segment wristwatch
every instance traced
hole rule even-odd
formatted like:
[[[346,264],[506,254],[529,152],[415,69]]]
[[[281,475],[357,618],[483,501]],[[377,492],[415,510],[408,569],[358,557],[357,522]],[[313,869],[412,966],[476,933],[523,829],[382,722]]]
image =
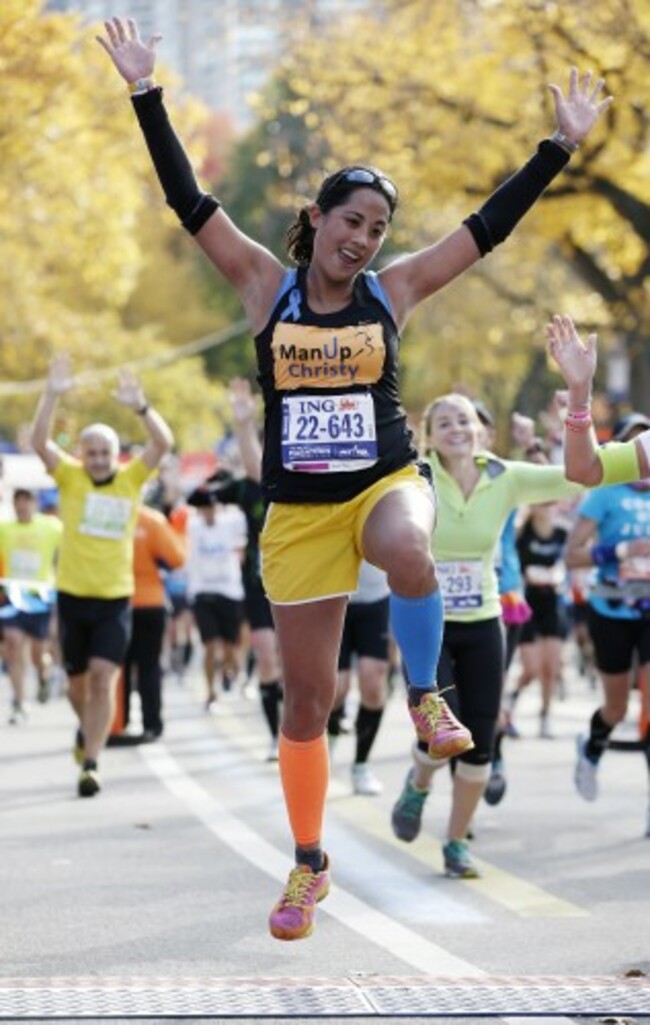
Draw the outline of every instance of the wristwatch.
[[[579,144],[568,137],[565,133],[558,129],[550,137],[550,139],[571,154],[575,152],[579,149]]]
[[[128,83],[129,92],[133,95],[147,92],[155,88],[155,82],[153,78],[149,77],[145,77],[134,80],[136,81]]]

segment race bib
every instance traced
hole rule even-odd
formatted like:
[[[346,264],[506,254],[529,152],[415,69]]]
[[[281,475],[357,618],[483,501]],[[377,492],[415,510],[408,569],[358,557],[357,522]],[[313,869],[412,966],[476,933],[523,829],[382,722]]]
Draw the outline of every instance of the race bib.
[[[479,609],[482,605],[482,595],[483,565],[481,561],[475,560],[463,562],[458,561],[440,562],[436,564],[437,572],[442,594],[445,614],[463,614]]]
[[[38,552],[22,549],[17,549],[10,552],[9,561],[8,574],[10,578],[15,579],[30,580],[38,578],[41,566],[41,558]]]
[[[79,527],[80,533],[101,538],[119,540],[125,536],[131,518],[133,507],[132,499],[94,493],[90,493],[86,498],[82,519]]]
[[[337,396],[303,395],[286,395],[282,401],[282,462],[286,470],[316,473],[354,471],[373,466],[377,460],[377,446],[374,407],[371,395],[367,393],[335,395]]]

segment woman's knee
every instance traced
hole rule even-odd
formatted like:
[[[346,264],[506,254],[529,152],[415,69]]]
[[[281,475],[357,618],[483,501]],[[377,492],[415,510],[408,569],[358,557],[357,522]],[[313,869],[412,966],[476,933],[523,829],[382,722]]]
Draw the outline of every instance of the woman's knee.
[[[413,529],[411,530],[402,530],[386,545],[383,558],[383,567],[387,574],[389,586],[397,593],[406,596],[420,596],[431,592],[438,586],[435,569],[435,565],[430,549],[430,538],[423,532]]]
[[[388,696],[387,663],[380,663],[374,664],[374,659],[372,664],[360,665],[359,680],[359,691],[361,700],[365,707],[379,709],[384,708]]]
[[[294,735],[296,731],[301,733],[306,731],[310,736],[315,736],[324,731],[333,705],[336,688],[334,680],[330,686],[314,687],[308,687],[285,679],[284,684],[283,700],[284,704],[283,723]]]

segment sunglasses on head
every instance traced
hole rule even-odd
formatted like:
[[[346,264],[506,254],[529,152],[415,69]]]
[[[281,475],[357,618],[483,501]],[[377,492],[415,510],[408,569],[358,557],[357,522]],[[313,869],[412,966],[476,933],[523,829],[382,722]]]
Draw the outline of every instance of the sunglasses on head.
[[[398,196],[397,188],[389,178],[366,168],[354,168],[340,172],[325,189],[321,198],[328,194],[331,190],[343,182],[359,185],[365,185],[377,187],[384,195],[393,210],[397,202]]]

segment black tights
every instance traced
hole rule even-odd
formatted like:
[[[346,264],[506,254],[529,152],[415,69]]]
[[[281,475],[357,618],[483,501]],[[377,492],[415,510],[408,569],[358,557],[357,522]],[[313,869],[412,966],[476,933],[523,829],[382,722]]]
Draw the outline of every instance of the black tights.
[[[471,731],[475,747],[461,756],[461,760],[477,765],[486,764],[491,760],[496,727],[500,709],[504,672],[504,647],[502,626],[499,618],[470,623],[447,622],[444,627],[443,642],[438,671],[439,690],[451,687],[444,695],[451,708],[465,726]]]

